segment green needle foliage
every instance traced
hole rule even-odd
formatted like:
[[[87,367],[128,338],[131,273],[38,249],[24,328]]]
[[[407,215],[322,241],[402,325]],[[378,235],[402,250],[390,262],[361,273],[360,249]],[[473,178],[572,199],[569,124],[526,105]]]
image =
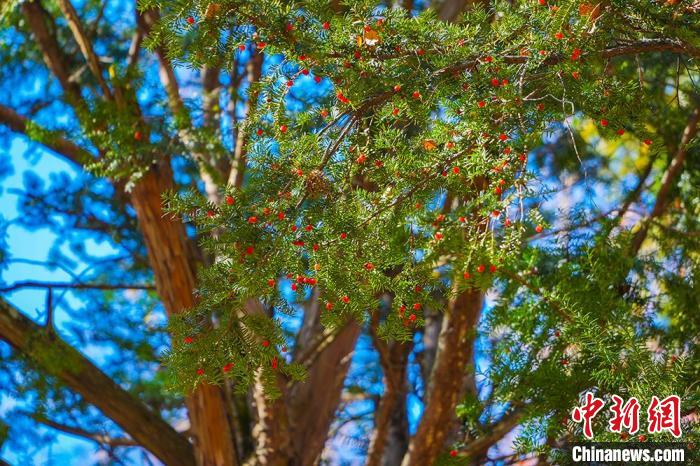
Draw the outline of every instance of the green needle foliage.
[[[533,169],[532,156],[552,139],[552,169],[568,155],[596,176],[606,177],[604,168],[585,166],[598,143],[618,144],[650,160],[670,160],[697,99],[700,16],[656,1],[609,1],[597,6],[579,1],[497,3],[490,11],[474,9],[454,24],[445,24],[429,11],[413,17],[405,11],[360,1],[335,6],[322,1],[144,1],[141,8],[157,7],[164,13],[150,45],[166,44],[172,59],[196,68],[203,65],[230,66],[234,56],[251,47],[277,59],[262,82],[248,90],[252,113],[238,131],[248,137],[244,188],[230,186],[223,204],[213,205],[197,191],[167,197],[168,209],[207,234],[203,245],[217,261],[201,271],[199,305],[171,324],[177,341],[167,359],[180,390],[232,376],[243,390],[259,374],[272,396],[277,394],[277,372],[296,380],[304,377],[304,361],[289,362],[280,349],[287,344],[278,322],[271,319],[269,310],[291,310],[287,289],[291,283],[299,302],[317,287],[325,324],[331,331],[350,319],[366,322],[386,295],[393,296],[392,308],[379,330],[384,339],[408,340],[423,324],[425,308],[443,309],[457,295],[469,290],[494,291],[495,304],[479,325],[490,341],[488,374],[495,400],[528,406],[521,447],[530,452],[543,436],[554,438],[575,427],[564,422],[582,390],[640,398],[681,394],[686,411],[697,405],[697,294],[695,284],[698,264],[697,219],[698,153],[692,142],[687,148],[688,171],[680,182],[679,202],[688,202],[684,216],[671,209],[666,219],[649,219],[650,235],[658,247],[650,254],[630,253],[633,233],[624,232],[614,215],[566,242],[547,241],[548,225],[561,222],[538,207],[548,193]],[[480,412],[466,400],[459,410],[468,426]],[[299,104],[292,96],[302,87],[315,97]],[[649,352],[649,341],[662,342],[663,352]],[[681,234],[671,234],[655,224],[661,221]],[[262,308],[253,313],[249,300],[260,300]],[[657,323],[662,314],[671,322],[664,328]]]

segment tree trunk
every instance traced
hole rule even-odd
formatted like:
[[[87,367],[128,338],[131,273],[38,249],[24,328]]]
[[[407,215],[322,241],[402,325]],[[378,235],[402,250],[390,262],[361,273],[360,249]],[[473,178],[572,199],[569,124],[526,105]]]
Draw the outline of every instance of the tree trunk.
[[[390,438],[390,433],[397,413],[405,412],[405,392],[408,357],[412,348],[412,343],[396,342],[386,343],[375,336],[374,341],[380,354],[380,359],[384,376],[384,393],[375,412],[375,428],[371,437],[366,466],[381,466]],[[398,416],[399,423],[402,416]]]
[[[147,248],[149,261],[154,273],[157,291],[169,316],[195,306],[195,271],[189,243],[184,226],[179,219],[165,217],[162,208],[162,194],[174,188],[172,170],[167,159],[153,166],[135,186],[131,194],[132,201]],[[196,450],[197,463],[202,466],[230,466],[239,464],[234,449],[233,435],[227,416],[227,408],[223,391],[220,387],[202,384],[186,399]]]
[[[455,423],[455,407],[464,395],[466,387],[463,371],[465,367],[472,367],[473,349],[473,342],[476,332],[475,328],[483,302],[483,294],[478,290],[470,290],[458,294],[450,303],[444,317],[438,345],[438,353],[427,390],[425,409],[416,434],[410,442],[409,449],[402,463],[403,466],[419,466],[432,465],[445,446],[445,442]]]
[[[326,442],[329,430],[336,411],[352,356],[361,328],[356,322],[350,321],[341,329],[332,342],[322,349],[309,371],[308,378],[292,387],[289,399],[289,408],[290,430],[297,458],[295,465],[304,466],[316,464],[320,457]]]

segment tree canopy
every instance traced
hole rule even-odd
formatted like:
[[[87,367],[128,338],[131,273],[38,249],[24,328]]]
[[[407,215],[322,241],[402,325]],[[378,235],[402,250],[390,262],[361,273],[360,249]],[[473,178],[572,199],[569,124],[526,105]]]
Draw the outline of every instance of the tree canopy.
[[[183,1],[83,2],[36,0],[4,7],[0,120],[11,143],[19,133],[36,149],[68,161],[75,173],[43,179],[40,166],[25,173],[12,225],[53,230],[58,236],[44,266],[71,270],[71,283],[6,283],[3,294],[28,286],[47,290],[46,311],[36,320],[3,297],[0,312],[3,376],[22,408],[9,411],[9,444],[20,452],[36,422],[93,440],[116,461],[142,462],[132,451],[138,445],[166,464],[365,464],[369,465],[510,464],[531,457],[544,464],[564,462],[563,446],[584,436],[570,412],[586,391],[604,399],[680,395],[685,439],[697,436],[699,303],[695,285],[700,243],[698,233],[700,4],[687,1],[518,1],[385,4],[374,2]],[[603,415],[596,422],[596,439],[644,441],[650,433],[610,433]],[[90,253],[86,240],[106,242],[116,252],[106,259]],[[90,312],[77,314],[58,290],[69,289]],[[101,363],[88,349],[95,343],[113,355]],[[6,245],[2,257],[8,267],[17,259]],[[114,422],[101,434],[92,433],[106,418]],[[188,418],[187,431],[170,426]]]

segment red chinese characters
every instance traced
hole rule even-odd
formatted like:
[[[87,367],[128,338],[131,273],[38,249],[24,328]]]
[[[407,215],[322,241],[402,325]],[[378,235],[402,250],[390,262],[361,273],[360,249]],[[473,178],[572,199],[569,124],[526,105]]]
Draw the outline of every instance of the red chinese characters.
[[[681,421],[681,399],[676,395],[672,395],[660,400],[657,396],[653,396],[647,410],[647,430],[650,434],[668,432],[676,438],[682,437]],[[639,416],[641,404],[634,396],[626,401],[618,395],[611,395],[612,405],[608,410],[613,413],[608,422],[610,432],[622,434],[625,429],[631,436],[640,431]],[[577,423],[583,423],[583,434],[588,439],[593,439],[593,420],[605,405],[603,399],[595,397],[592,393],[586,391],[584,404],[572,410],[572,420]]]
[[[671,395],[660,401],[658,397],[653,396],[647,412],[648,418],[648,429],[649,433],[659,433],[665,431],[670,432],[673,436],[677,438],[681,436],[680,418],[681,418],[680,409],[680,398],[676,395]]]
[[[604,407],[604,402],[602,399],[595,397],[591,392],[586,392],[585,398],[587,399],[583,406],[575,408],[572,413],[572,419],[578,423],[583,422],[583,432],[585,437],[589,439],[593,438],[592,422],[595,417]]]
[[[639,415],[640,405],[638,401],[635,397],[630,398],[627,402],[623,404],[623,399],[617,395],[613,395],[612,398],[614,404],[609,408],[613,413],[613,417],[609,420],[610,432],[622,433],[623,426],[632,435],[639,431]]]

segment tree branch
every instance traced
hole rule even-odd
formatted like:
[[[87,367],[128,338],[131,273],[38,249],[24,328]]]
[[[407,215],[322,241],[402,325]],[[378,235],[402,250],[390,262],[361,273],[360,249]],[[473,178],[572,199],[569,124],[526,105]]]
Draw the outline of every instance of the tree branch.
[[[87,439],[95,442],[101,445],[107,445],[113,447],[129,447],[140,446],[140,444],[128,437],[112,437],[108,435],[91,432],[85,430],[77,427],[65,425],[49,419],[37,414],[27,414],[35,421],[62,432]]]
[[[467,446],[459,451],[459,456],[473,457],[485,453],[489,448],[500,440],[514,428],[518,425],[523,417],[523,410],[516,409],[508,414],[504,415],[500,420],[487,427],[487,433],[470,442]]]
[[[43,145],[60,156],[77,165],[83,165],[94,160],[94,157],[86,150],[66,139],[59,132],[40,129],[41,134],[49,134],[40,141],[32,140]],[[9,107],[0,104],[0,123],[6,126],[13,131],[28,136],[28,131],[30,126],[40,127],[26,117],[19,114]]]
[[[142,284],[110,284],[88,283],[72,283],[50,282],[26,281],[21,281],[6,287],[0,288],[0,292],[5,293],[17,290],[23,288],[42,288],[77,289],[86,289],[109,290],[129,289],[148,290],[153,290],[156,288],[152,285]]]
[[[700,119],[700,107],[696,107],[690,116],[687,124],[682,135],[681,140],[675,155],[664,174],[661,181],[661,187],[657,194],[655,203],[651,213],[645,219],[640,222],[638,230],[634,236],[631,245],[631,252],[635,257],[647,236],[650,222],[660,216],[665,210],[670,200],[669,195],[676,182],[678,176],[682,170],[687,153],[688,145],[698,132],[698,122]]]
[[[247,141],[247,131],[240,129],[237,132],[234,150],[232,167],[228,179],[228,183],[234,187],[238,187],[242,186],[245,172],[246,162],[246,156],[245,145]],[[246,65],[246,71],[247,79],[250,85],[259,81],[262,75],[263,55],[255,52]],[[257,105],[257,95],[252,95],[249,85],[248,97],[245,102],[244,107],[245,114],[249,115],[254,112]],[[235,107],[233,111],[235,114]]]
[[[4,300],[0,299],[0,337],[42,369],[55,377],[109,417],[142,446],[168,465],[181,466],[190,466],[195,464],[192,447],[186,439],[179,434],[157,414],[153,412],[140,401],[122,388],[78,351],[55,334],[46,331]]]
[[[104,95],[108,100],[112,100],[113,96],[102,75],[101,68],[99,64],[99,60],[92,47],[91,43],[84,32],[80,20],[76,11],[70,0],[58,0],[58,5],[66,19],[76,41],[82,53],[85,58],[89,68],[97,81]]]
[[[70,62],[64,54],[55,37],[54,32],[49,29],[49,24],[53,25],[53,19],[43,7],[39,0],[27,1],[22,3],[22,9],[27,19],[28,24],[36,39],[43,56],[45,62],[50,71],[56,76],[63,90],[72,102],[78,103],[82,101],[80,94],[80,89],[78,85],[70,80],[71,73],[67,66]]]

